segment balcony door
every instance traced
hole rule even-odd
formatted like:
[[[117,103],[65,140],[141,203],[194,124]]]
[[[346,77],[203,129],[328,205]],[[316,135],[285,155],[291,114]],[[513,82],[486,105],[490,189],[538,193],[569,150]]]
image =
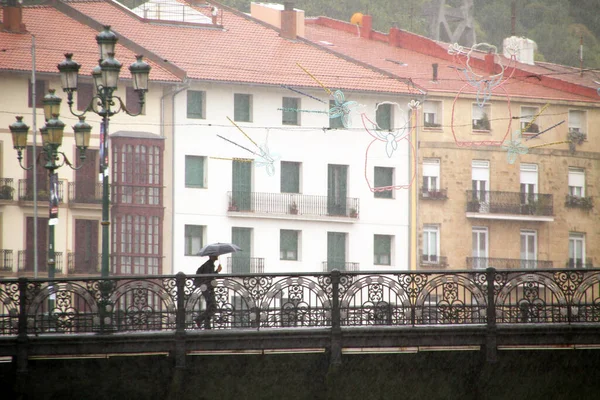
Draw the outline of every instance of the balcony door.
[[[521,164],[520,169],[520,182],[521,204],[530,204],[537,200],[538,186],[538,166],[535,164]]]
[[[39,156],[43,148],[38,146],[36,152],[37,162],[35,174],[36,174],[38,196],[39,198],[40,192],[47,192],[49,188],[49,173],[44,167],[47,161],[44,155]],[[31,169],[26,171],[26,187],[25,192],[19,193],[20,196],[25,196],[26,199],[33,200],[33,176],[34,172],[32,168],[33,166],[33,146],[27,146],[26,153],[27,167]],[[48,200],[48,194],[41,196],[43,200]]]
[[[520,250],[521,268],[536,268],[537,264],[537,238],[536,231],[526,230],[522,230],[520,234]]]
[[[472,248],[473,266],[478,269],[483,269],[487,268],[488,264],[488,231],[486,227],[472,227]]]
[[[75,272],[80,273],[84,273],[92,275],[98,275],[98,260],[99,256],[98,243],[98,239],[99,225],[97,220],[76,219],[75,224],[75,245],[74,264]]]
[[[336,165],[328,164],[328,198],[327,202],[328,206],[328,214],[333,215],[347,215],[346,211],[347,191],[347,172],[348,166],[344,165]]]
[[[346,233],[338,232],[328,232],[327,245],[327,270],[330,271],[334,269],[337,269],[342,271],[346,269],[345,267],[346,263]]]
[[[48,246],[48,218],[42,218],[38,217],[37,230],[38,267],[38,272],[43,271],[47,271],[48,253],[47,254]],[[27,217],[26,222],[26,249],[24,259],[24,269],[30,272],[34,271],[34,217]]]
[[[252,162],[236,161],[232,161],[232,200],[239,211],[251,211],[251,202],[252,184],[251,180],[252,176]]]
[[[246,274],[252,272],[251,266],[252,242],[252,228],[232,227],[232,243],[238,245],[242,250],[231,255],[232,259],[232,274]]]
[[[88,149],[86,152],[86,160],[76,172],[75,177],[75,199],[79,202],[93,202],[96,198],[97,175],[98,167],[98,150],[92,150]]]
[[[473,196],[472,200],[479,202],[479,212],[489,212],[489,182],[490,178],[489,161],[485,160],[472,160],[472,186]]]

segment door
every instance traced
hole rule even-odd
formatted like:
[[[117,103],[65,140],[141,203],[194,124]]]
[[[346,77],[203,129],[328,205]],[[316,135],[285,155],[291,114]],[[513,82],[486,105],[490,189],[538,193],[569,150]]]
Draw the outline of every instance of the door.
[[[488,232],[487,228],[483,227],[473,227],[472,232],[472,250],[473,264],[474,268],[480,269],[484,269],[488,267]]]
[[[327,270],[330,271],[334,269],[337,269],[341,271],[345,271],[346,261],[346,234],[339,232],[328,232],[327,245]]]
[[[38,265],[38,272],[47,272],[48,252],[47,254],[48,246],[48,218],[42,218],[38,217],[37,232]],[[27,217],[26,222],[26,249],[23,261],[25,270],[30,272],[34,271],[34,217]]]
[[[520,234],[520,250],[521,268],[536,268],[537,264],[537,244],[536,231],[522,230]]]
[[[252,191],[251,176],[252,162],[233,161],[232,166],[232,196],[233,206],[237,207],[237,211],[251,211],[251,195]]]
[[[489,161],[481,160],[472,160],[472,200],[475,205],[473,209],[474,212],[489,212],[490,204],[489,181]]]
[[[97,220],[93,220],[77,219],[75,222],[75,241],[74,268],[76,273],[84,273],[92,275],[97,275],[99,270],[98,265],[99,252],[98,249],[98,236],[99,226]]]
[[[521,204],[524,205],[534,205],[535,201],[537,201],[538,185],[538,168],[536,164],[521,164],[520,169],[520,182]]]
[[[88,149],[86,152],[86,160],[76,172],[75,181],[75,200],[78,202],[90,203],[96,201],[97,173],[97,162],[98,151]]]
[[[347,165],[330,165],[328,167],[328,215],[339,215],[344,216],[348,214],[346,209],[347,189]]]
[[[38,202],[43,200],[48,201],[49,197],[49,173],[44,167],[47,161],[44,155],[39,155],[42,151],[42,147],[37,147],[36,155],[37,157],[36,173],[38,197]],[[27,200],[33,200],[33,177],[34,171],[31,169],[26,171],[26,186],[24,191],[20,188],[19,198],[23,197]],[[33,146],[28,146],[27,149],[26,159],[28,168],[33,168]]]
[[[232,254],[231,256],[232,260],[232,274],[245,274],[253,272],[251,268],[252,228],[232,227],[232,243],[237,245],[243,250]]]

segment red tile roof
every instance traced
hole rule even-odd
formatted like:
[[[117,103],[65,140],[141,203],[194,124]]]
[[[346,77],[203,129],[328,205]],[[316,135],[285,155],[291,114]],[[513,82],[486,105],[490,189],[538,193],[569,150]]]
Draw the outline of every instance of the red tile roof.
[[[354,61],[348,61],[302,39],[292,41],[280,37],[279,31],[244,14],[222,6],[222,29],[176,24],[146,22],[117,4],[102,0],[73,0],[65,4],[103,24],[109,24],[115,32],[150,50],[186,71],[189,78],[210,81],[232,82],[318,88],[319,84],[296,64],[302,65],[322,83],[332,90],[337,89],[394,93],[414,93],[416,89],[395,77],[390,77]]]
[[[27,72],[32,70],[32,56],[31,52],[32,40],[31,35],[35,35],[36,55],[36,71],[42,73],[51,73],[58,74],[57,66],[64,58],[64,53],[70,52],[74,54],[73,59],[81,64],[80,75],[90,75],[91,71],[98,63],[98,46],[95,40],[98,31],[78,22],[50,6],[25,6],[23,10],[23,21],[26,26],[27,33],[13,33],[0,31],[0,71],[20,71]],[[116,49],[116,57],[123,65],[120,76],[125,79],[130,78],[129,65],[135,61],[135,52],[118,43]],[[150,79],[161,81],[176,81],[180,79],[157,64],[149,61],[151,68]],[[2,12],[0,7],[0,17],[4,17]]]
[[[464,93],[476,93],[475,89],[467,84],[461,73],[455,68],[460,65],[454,57],[448,54],[448,44],[440,43],[424,37],[396,29],[392,29],[390,35],[372,31],[370,39],[360,35],[356,25],[323,17],[306,20],[305,30],[306,38],[315,43],[323,45],[327,43],[327,48],[357,60],[369,63],[376,67],[398,76],[408,78],[431,93],[456,93],[462,89]],[[561,80],[561,74],[551,74],[545,69],[545,65],[531,66],[516,62],[516,70],[512,78],[495,91],[494,94],[503,95],[505,89],[510,97],[591,102],[598,102],[600,98],[592,85],[582,85],[573,78],[573,74],[562,74],[566,76],[570,76],[570,80]],[[483,75],[489,75],[484,72],[484,53],[475,53],[474,72]],[[433,64],[438,64],[438,78],[435,83],[432,78]],[[510,60],[501,56],[504,66],[508,65]],[[389,40],[397,42],[399,47],[389,45]],[[510,75],[512,70],[507,68],[505,76]],[[563,71],[569,67],[560,67]]]

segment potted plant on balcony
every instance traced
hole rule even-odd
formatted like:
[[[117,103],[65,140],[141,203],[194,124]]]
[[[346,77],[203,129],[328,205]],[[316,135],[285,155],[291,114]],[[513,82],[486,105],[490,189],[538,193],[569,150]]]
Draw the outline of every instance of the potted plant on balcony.
[[[233,200],[231,200],[229,204],[228,211],[237,211],[239,210],[235,201]]]
[[[585,210],[589,210],[593,208],[593,197],[583,197],[577,196],[567,195],[565,203],[566,207],[576,208],[580,208]]]
[[[351,208],[349,212],[349,216],[352,218],[358,218],[358,212],[356,208]]]
[[[10,186],[8,185],[4,185],[0,187],[0,199],[9,200],[13,199],[13,193],[14,189]]]
[[[294,215],[298,214],[298,209],[297,205],[294,200],[290,205],[289,208],[289,213]]]
[[[475,199],[473,199],[467,203],[467,211],[470,212],[480,212],[480,204],[479,200]]]

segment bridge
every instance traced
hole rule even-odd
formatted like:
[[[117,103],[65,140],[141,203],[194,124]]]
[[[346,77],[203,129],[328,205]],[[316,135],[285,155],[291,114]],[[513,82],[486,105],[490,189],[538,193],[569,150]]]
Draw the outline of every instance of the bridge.
[[[341,365],[344,354],[418,353],[432,351],[477,351],[489,362],[494,362],[501,350],[562,349],[600,349],[600,269],[498,270],[489,268],[484,270],[454,271],[402,271],[350,272],[334,270],[328,273],[284,274],[210,275],[202,283],[193,275],[158,276],[94,277],[60,278],[55,280],[22,278],[0,280],[0,359],[11,363],[18,375],[27,373],[30,363],[40,359],[107,358],[118,356],[162,356],[171,360],[176,369],[185,369],[190,356],[234,354],[324,354],[330,366]],[[214,293],[215,301],[210,328],[198,327],[195,320],[206,311],[204,296],[208,291]]]

